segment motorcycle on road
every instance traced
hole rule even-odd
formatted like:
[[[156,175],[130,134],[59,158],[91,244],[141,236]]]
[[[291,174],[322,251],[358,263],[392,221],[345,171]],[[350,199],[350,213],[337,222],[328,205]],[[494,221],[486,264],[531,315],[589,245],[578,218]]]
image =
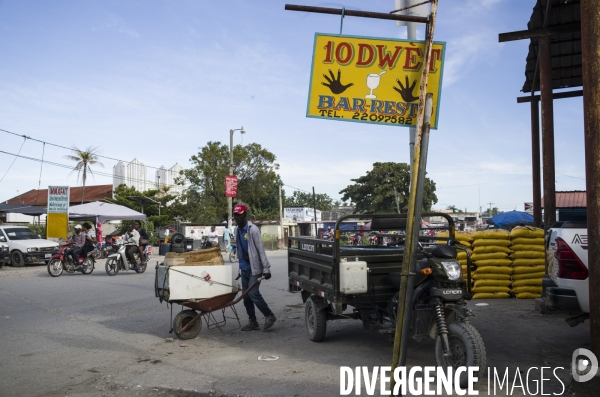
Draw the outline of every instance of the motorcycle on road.
[[[114,276],[120,271],[134,270],[138,273],[144,273],[147,267],[149,256],[147,250],[143,253],[145,261],[143,265],[138,251],[135,252],[134,257],[134,261],[129,261],[126,256],[126,250],[130,245],[117,244],[119,247],[117,252],[110,254],[107,259],[105,266],[106,273],[110,276]]]
[[[65,271],[68,273],[73,273],[80,271],[84,274],[90,274],[93,272],[95,265],[95,260],[92,252],[88,253],[86,259],[79,255],[79,260],[84,262],[80,265],[74,264],[71,256],[65,254],[68,249],[73,247],[66,244],[62,244],[57,253],[53,255],[47,266],[48,273],[53,277],[58,277]]]

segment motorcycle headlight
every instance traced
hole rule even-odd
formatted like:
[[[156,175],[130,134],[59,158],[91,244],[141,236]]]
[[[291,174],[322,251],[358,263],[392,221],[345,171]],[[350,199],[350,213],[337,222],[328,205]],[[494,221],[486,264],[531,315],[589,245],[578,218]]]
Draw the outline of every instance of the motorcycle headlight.
[[[456,281],[460,279],[462,275],[462,269],[459,263],[460,262],[453,261],[451,262],[441,262],[448,276],[449,280],[454,281]]]

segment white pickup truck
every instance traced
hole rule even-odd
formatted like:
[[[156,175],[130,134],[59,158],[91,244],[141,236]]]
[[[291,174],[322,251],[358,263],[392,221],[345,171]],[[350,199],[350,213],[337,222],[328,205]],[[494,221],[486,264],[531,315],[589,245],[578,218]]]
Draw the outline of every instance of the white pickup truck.
[[[7,245],[0,243],[0,269],[8,262],[9,258],[9,249],[8,245]]]
[[[28,263],[49,261],[54,253],[58,251],[59,245],[55,242],[49,240],[43,239],[32,231],[30,228],[23,226],[16,226],[2,225],[0,228],[0,244],[8,245],[10,262],[13,267],[20,267]]]
[[[566,321],[572,326],[582,322],[589,317],[589,302],[588,248],[587,226],[585,222],[567,222],[556,222],[547,232],[546,239],[546,254],[548,266],[548,275],[557,286],[546,288],[546,300],[545,304],[548,309],[580,313],[582,314]]]

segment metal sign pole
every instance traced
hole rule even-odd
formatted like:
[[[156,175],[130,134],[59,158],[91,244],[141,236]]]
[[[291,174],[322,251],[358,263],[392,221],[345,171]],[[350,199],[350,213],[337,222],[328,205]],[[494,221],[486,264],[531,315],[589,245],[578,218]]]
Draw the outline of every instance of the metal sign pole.
[[[423,151],[423,160],[426,160],[428,139],[422,147],[425,124],[427,85],[429,73],[438,0],[432,0],[429,20],[426,31],[425,58],[420,86],[419,103],[417,119],[417,132],[411,168],[417,172],[411,179],[408,208],[406,238],[403,259],[399,301],[406,304],[399,304],[397,317],[393,351],[392,372],[400,365],[405,366],[410,315],[412,303],[407,309],[407,299],[412,292],[408,289],[409,285],[409,275],[414,275],[419,231],[420,227],[425,168],[425,164],[422,160],[422,149]]]

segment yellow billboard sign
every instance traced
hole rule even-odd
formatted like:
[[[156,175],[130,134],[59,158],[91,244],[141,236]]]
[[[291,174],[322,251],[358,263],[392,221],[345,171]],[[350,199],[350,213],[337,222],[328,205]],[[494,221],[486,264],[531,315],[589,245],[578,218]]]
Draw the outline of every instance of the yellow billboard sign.
[[[320,34],[316,33],[315,38],[307,113],[307,117],[408,127],[416,126],[418,106],[425,51],[425,42],[421,41]],[[434,42],[428,81],[427,91],[433,94],[433,113],[431,121],[431,128],[437,128],[441,90],[445,43],[441,42]]]
[[[47,219],[46,238],[66,238],[68,234],[68,216],[70,196],[70,188],[67,186],[49,186],[48,191]]]

